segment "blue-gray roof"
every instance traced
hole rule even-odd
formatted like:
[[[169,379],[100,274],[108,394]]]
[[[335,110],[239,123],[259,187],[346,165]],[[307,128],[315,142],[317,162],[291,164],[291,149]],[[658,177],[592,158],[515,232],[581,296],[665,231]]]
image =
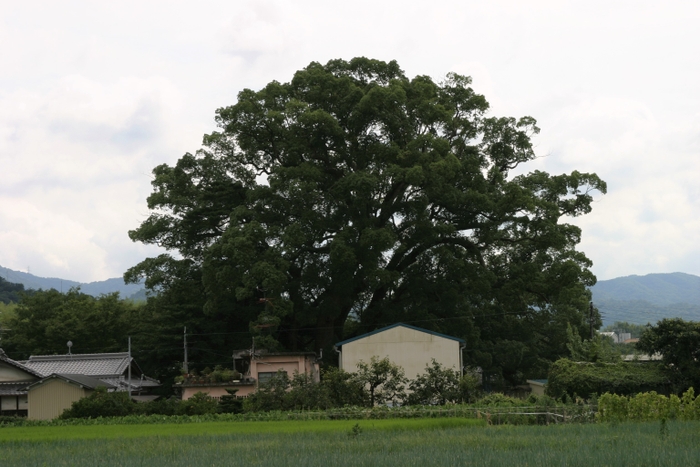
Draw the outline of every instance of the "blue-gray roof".
[[[52,374],[34,383],[27,386],[27,389],[43,384],[48,381],[54,379],[58,379],[90,389],[95,389],[98,387],[104,387],[107,389],[115,389],[116,387],[111,384],[92,377],[80,374]]]
[[[447,339],[456,341],[462,343],[467,343],[464,339],[454,337],[432,331],[422,328],[417,327],[402,323],[397,323],[353,338],[345,340],[335,344],[336,347],[340,347],[345,344],[377,334],[400,326],[405,327],[410,329],[440,337]]]

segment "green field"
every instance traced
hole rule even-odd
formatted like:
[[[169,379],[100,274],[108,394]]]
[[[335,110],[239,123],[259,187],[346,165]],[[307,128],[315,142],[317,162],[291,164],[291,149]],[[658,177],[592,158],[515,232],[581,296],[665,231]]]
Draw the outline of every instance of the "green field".
[[[291,422],[220,422],[178,425],[124,425],[6,428],[0,429],[0,466],[143,466],[154,467],[254,465],[277,466],[421,466],[432,465],[507,466],[514,465],[547,466],[700,466],[700,422],[670,422],[663,426],[659,423],[579,424],[540,426],[491,426],[475,425],[476,420],[456,419],[393,419],[389,420]],[[360,426],[360,434],[351,434],[355,424]]]

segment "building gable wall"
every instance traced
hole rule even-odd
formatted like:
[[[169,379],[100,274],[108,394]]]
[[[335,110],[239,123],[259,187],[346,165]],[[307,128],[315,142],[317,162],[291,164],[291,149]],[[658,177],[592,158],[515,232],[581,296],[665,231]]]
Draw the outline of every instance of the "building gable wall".
[[[360,360],[369,363],[373,355],[381,359],[387,357],[394,363],[401,366],[404,370],[407,378],[412,379],[419,374],[423,374],[433,358],[445,367],[460,371],[460,343],[455,340],[403,326],[396,326],[380,332],[343,344],[341,350],[341,368],[351,373],[357,370],[357,364]]]
[[[37,377],[31,374],[4,361],[0,361],[0,382],[25,381],[34,381],[38,379]]]
[[[66,409],[71,407],[72,403],[92,393],[90,389],[82,388],[75,384],[72,384],[58,378],[54,378],[29,389],[28,394],[28,418],[37,420],[52,419],[56,418]]]

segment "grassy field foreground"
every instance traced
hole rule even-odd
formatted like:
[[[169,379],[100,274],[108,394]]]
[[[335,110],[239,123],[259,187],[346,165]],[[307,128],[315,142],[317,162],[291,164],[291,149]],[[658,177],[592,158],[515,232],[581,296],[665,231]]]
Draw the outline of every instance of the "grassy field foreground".
[[[278,466],[400,466],[451,465],[487,466],[518,465],[541,466],[700,466],[700,422],[641,423],[533,426],[474,426],[471,421],[457,419],[384,420],[360,421],[210,423],[170,426],[49,427],[0,429],[0,465],[17,466],[141,466],[153,467],[255,465]],[[85,428],[94,432],[90,436],[76,428]],[[359,434],[351,429],[356,423],[360,426]]]

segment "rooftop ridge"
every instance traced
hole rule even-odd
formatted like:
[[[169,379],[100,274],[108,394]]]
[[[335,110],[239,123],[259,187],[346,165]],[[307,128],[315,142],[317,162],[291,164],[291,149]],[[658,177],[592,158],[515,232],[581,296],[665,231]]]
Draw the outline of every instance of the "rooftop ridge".
[[[128,352],[122,352],[120,353],[108,353],[86,354],[69,354],[47,355],[32,355],[26,362],[50,361],[59,360],[93,360],[116,359],[121,359],[128,358],[129,356]]]

